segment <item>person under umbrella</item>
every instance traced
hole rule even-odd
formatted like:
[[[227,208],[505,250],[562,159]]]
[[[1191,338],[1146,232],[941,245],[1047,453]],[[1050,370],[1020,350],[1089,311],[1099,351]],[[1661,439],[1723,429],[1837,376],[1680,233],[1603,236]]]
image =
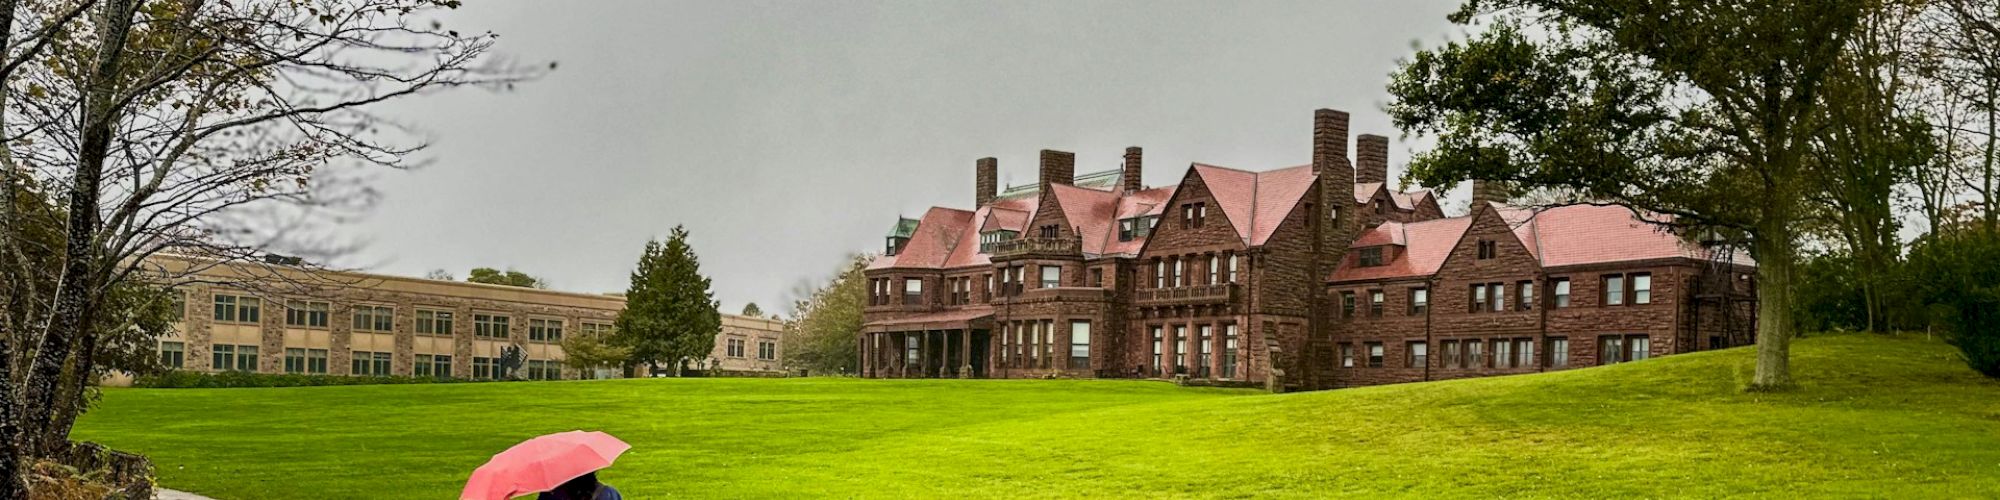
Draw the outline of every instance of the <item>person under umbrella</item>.
[[[537,437],[523,442],[495,455],[472,473],[461,496],[461,500],[503,500],[530,493],[541,493],[539,499],[576,500],[621,500],[622,496],[614,489],[597,481],[595,472],[609,466],[631,446],[603,432],[570,431]]]

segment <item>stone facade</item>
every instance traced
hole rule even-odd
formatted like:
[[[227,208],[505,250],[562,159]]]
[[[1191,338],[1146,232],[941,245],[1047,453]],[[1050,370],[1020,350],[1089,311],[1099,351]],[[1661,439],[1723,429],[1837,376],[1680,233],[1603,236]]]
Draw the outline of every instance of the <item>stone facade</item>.
[[[625,301],[622,297],[359,273],[307,270],[303,268],[249,263],[214,265],[173,257],[152,258],[162,272],[177,275],[193,272],[200,282],[179,287],[185,308],[173,334],[160,340],[164,359],[178,348],[181,369],[201,371],[247,370],[262,373],[355,374],[357,352],[368,354],[365,374],[375,374],[374,353],[388,353],[386,375],[487,378],[506,346],[519,347],[527,358],[520,375],[552,379],[591,378],[617,372],[582,373],[564,365],[560,338],[575,335],[608,334]],[[724,315],[725,330],[718,336],[716,352],[722,353],[727,338],[750,337],[777,345],[781,330],[769,321]],[[774,359],[767,363],[746,361],[742,370],[779,370]],[[227,346],[231,366],[215,366],[217,346]],[[256,348],[254,362],[235,361],[246,347]],[[257,318],[246,321],[246,303],[256,303]],[[757,352],[753,341],[748,352],[753,359]]]
[[[992,160],[975,165],[982,204],[973,211],[934,208],[919,221],[909,243],[869,265],[870,297],[857,347],[866,377],[1088,377],[1153,378],[1264,386],[1275,390],[1314,389],[1530,372],[1621,361],[1746,343],[1753,334],[1751,266],[1658,231],[1620,207],[1568,207],[1539,212],[1480,202],[1469,215],[1447,219],[1431,192],[1403,193],[1387,187],[1387,137],[1364,134],[1348,154],[1348,114],[1322,109],[1314,114],[1312,164],[1257,173],[1195,163],[1170,189],[1138,187],[1140,151],[1130,147],[1118,171],[1075,176],[1071,153],[1043,151],[1036,185],[991,195]],[[1619,279],[1621,305],[1601,304],[1606,279]],[[1553,303],[1557,283],[1567,281],[1565,304]],[[1602,237],[1629,243],[1598,245]],[[1598,352],[1617,347],[1618,357]]]

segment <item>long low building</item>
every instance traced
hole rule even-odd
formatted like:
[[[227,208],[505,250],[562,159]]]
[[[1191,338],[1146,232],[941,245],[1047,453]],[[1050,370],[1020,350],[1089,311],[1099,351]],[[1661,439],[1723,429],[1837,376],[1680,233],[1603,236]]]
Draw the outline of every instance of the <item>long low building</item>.
[[[174,370],[491,379],[500,375],[500,359],[507,346],[519,347],[526,358],[518,376],[546,380],[614,377],[618,370],[600,369],[588,374],[566,366],[561,341],[568,335],[609,335],[626,300],[619,296],[351,272],[316,270],[275,261],[218,263],[173,257],[157,257],[147,261],[154,272],[195,278],[175,288],[183,302],[174,333],[159,340],[161,362]],[[734,371],[781,372],[782,324],[774,320],[725,314],[710,358],[697,362],[700,367]]]

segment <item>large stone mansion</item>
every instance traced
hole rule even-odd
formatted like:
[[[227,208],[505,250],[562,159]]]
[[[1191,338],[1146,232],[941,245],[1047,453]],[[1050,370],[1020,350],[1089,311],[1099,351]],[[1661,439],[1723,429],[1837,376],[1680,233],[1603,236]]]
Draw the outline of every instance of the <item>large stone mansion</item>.
[[[1045,377],[1162,378],[1198,383],[1264,385],[1277,389],[1313,389],[1542,371],[1622,362],[1750,343],[1754,332],[1754,264],[1725,248],[1712,248],[1658,229],[1640,217],[1659,217],[1616,206],[1512,207],[1493,186],[1476,181],[1470,214],[1447,218],[1432,191],[1397,191],[1388,178],[1388,137],[1362,134],[1350,154],[1347,113],[1322,109],[1315,113],[1310,164],[1260,171],[1193,163],[1175,186],[1141,186],[1142,150],[1128,147],[1121,170],[1075,175],[1073,153],[1042,150],[1036,184],[999,190],[996,159],[975,162],[976,198],[970,210],[938,207],[893,226],[882,254],[866,270],[870,288],[863,329],[856,340],[864,377]]]

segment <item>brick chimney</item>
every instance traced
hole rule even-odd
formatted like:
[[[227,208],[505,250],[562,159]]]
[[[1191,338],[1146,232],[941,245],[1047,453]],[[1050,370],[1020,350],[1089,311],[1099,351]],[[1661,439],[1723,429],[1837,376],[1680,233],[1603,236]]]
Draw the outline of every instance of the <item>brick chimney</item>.
[[[976,160],[976,201],[974,208],[988,205],[993,201],[996,195],[998,186],[997,181],[997,158],[987,157]]]
[[[1126,148],[1125,152],[1121,182],[1124,193],[1132,193],[1142,189],[1141,179],[1142,169],[1142,148],[1134,146]]]
[[[1042,150],[1040,154],[1039,189],[1044,193],[1050,192],[1052,184],[1072,185],[1074,181],[1074,174],[1075,154],[1068,152],[1049,150]]]
[[[1323,175],[1337,163],[1339,167],[1352,168],[1347,162],[1348,156],[1348,136],[1350,115],[1346,112],[1329,109],[1318,109],[1315,113],[1313,144],[1313,169],[1315,173]],[[1350,169],[1345,177],[1351,180],[1353,176]]]
[[[1472,183],[1472,203],[1469,210],[1476,212],[1483,203],[1496,202],[1504,204],[1510,201],[1511,195],[1507,184],[1501,181],[1493,181],[1474,179]]]
[[[1357,136],[1356,142],[1355,163],[1356,183],[1387,183],[1389,139],[1385,136],[1369,134]]]

